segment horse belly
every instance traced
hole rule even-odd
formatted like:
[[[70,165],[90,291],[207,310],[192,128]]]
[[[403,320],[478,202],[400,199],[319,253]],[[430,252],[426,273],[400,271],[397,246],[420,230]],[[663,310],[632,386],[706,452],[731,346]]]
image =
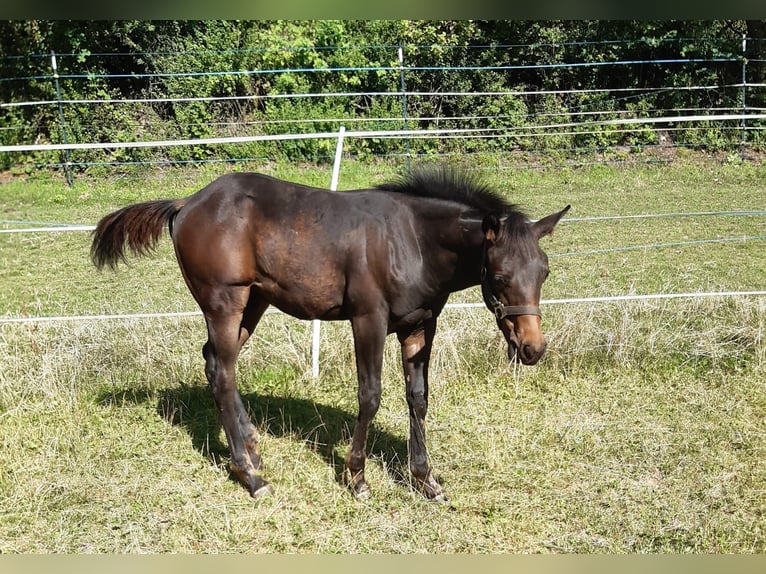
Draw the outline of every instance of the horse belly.
[[[295,237],[290,242],[274,241],[275,237],[271,235],[271,240],[262,241],[260,249],[254,254],[255,269],[254,289],[274,306],[283,311],[300,319],[340,319],[346,284],[342,258],[335,246],[324,244],[320,241]],[[289,244],[289,249],[283,246]]]
[[[280,282],[278,278],[263,276],[256,279],[252,284],[257,293],[278,309],[297,318],[306,320],[313,319],[333,320],[342,318],[343,288],[341,283],[322,277],[305,276],[291,279],[290,283]]]

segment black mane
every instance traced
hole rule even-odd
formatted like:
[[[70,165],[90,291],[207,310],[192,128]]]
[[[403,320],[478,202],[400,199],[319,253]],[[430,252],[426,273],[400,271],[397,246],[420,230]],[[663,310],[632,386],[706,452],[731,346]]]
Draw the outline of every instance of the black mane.
[[[514,220],[520,217],[526,220],[526,216],[520,211],[516,205],[508,202],[473,172],[469,172],[464,169],[446,165],[428,165],[416,167],[393,181],[377,185],[377,189],[421,197],[433,198],[457,202],[474,209],[482,215],[494,214],[499,217],[507,217]]]

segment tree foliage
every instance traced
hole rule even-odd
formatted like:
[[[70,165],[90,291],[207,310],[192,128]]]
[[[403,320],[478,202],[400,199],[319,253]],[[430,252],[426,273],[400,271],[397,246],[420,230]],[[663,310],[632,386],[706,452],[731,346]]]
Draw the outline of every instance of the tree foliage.
[[[747,62],[751,83],[764,82],[764,22],[737,20],[703,21],[317,21],[12,21],[0,23],[0,101],[7,103],[57,100],[50,54],[56,53],[61,100],[111,100],[107,103],[69,103],[62,106],[63,126],[56,105],[0,108],[0,142],[5,145],[58,141],[98,142],[332,131],[342,122],[357,129],[380,130],[401,128],[405,111],[410,129],[484,128],[504,137],[413,140],[418,152],[486,150],[498,147],[575,149],[656,142],[656,130],[626,132],[608,124],[586,131],[566,128],[589,116],[604,120],[689,110],[733,109],[740,105],[743,62]],[[259,142],[237,146],[202,146],[73,152],[74,162],[169,160],[180,161],[214,157],[277,156],[317,160],[331,153],[331,140],[298,140],[289,142]],[[732,131],[710,125],[710,129],[677,131],[678,139],[695,145],[718,146],[737,140]],[[356,139],[353,150],[357,154],[401,153],[401,139]],[[520,127],[559,126],[545,138],[513,137]],[[4,168],[20,161],[51,159],[49,154],[4,154],[0,159]],[[762,90],[747,92],[748,106],[763,107],[766,102]],[[406,97],[382,97],[376,94],[403,91]],[[118,102],[127,99],[144,99],[142,104]],[[404,71],[400,68],[399,49],[404,56]]]

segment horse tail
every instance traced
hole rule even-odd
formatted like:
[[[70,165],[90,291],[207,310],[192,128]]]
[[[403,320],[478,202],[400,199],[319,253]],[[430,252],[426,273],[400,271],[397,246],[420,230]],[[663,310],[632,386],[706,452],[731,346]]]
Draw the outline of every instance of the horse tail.
[[[114,270],[120,260],[126,261],[126,247],[135,255],[147,255],[155,249],[166,222],[171,235],[173,220],[186,202],[185,198],[177,200],[157,200],[127,206],[103,217],[98,223],[93,233],[91,249],[91,258],[95,266],[100,269],[107,265]]]

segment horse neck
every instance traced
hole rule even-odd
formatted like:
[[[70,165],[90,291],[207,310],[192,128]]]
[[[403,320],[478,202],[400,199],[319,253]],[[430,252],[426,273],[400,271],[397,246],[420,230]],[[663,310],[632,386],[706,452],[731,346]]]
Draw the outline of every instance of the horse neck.
[[[463,283],[458,289],[470,287],[479,284],[481,280],[481,273],[484,259],[485,237],[482,228],[482,222],[478,219],[475,219],[461,222],[462,230],[462,237],[461,248],[459,252],[458,263],[456,271],[456,275],[462,278]]]
[[[443,272],[447,286],[451,292],[458,291],[479,284],[484,244],[484,235],[482,231],[482,220],[473,215],[469,217],[460,212],[449,217],[434,221],[431,233],[439,248],[445,253],[445,257],[434,259],[440,262],[440,269],[436,272]],[[443,265],[444,261],[450,261],[450,265]]]

